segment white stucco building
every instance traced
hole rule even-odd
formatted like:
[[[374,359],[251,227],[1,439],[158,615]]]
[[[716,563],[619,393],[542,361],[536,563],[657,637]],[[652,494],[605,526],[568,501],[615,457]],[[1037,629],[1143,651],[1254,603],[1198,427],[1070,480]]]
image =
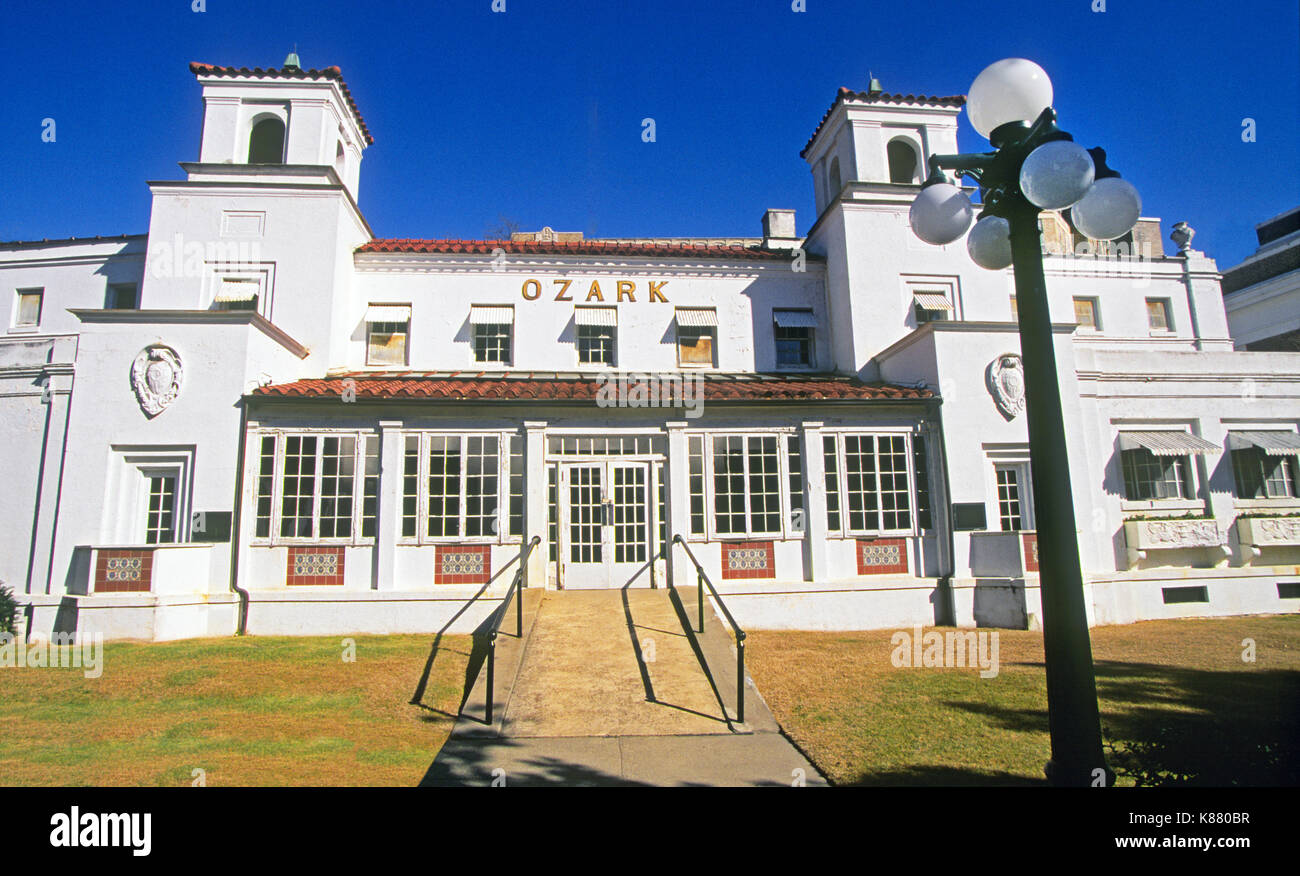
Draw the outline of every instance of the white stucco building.
[[[1025,416],[993,379],[1018,365],[1012,274],[976,268],[962,243],[933,248],[915,239],[906,222],[928,153],[955,152],[962,99],[841,90],[805,148],[818,214],[802,236],[791,210],[769,210],[750,239],[591,240],[546,229],[508,241],[375,239],[356,203],[363,154],[373,140],[339,70],[261,69],[192,65],[205,108],[197,161],[182,164],[184,180],[155,181],[147,235],[0,244],[0,290],[12,304],[0,346],[0,408],[4,442],[0,578],[20,595],[30,632],[74,631],[158,640],[199,635],[465,630],[480,622],[511,580],[524,543],[541,541],[526,563],[528,586],[579,588],[695,583],[680,534],[745,626],[861,629],[936,622],[1025,626],[1039,610]],[[1214,261],[1192,249],[1165,258],[1157,219],[1142,220],[1118,255],[1081,254],[1070,225],[1053,213],[1042,220],[1089,606],[1097,624],[1182,615],[1295,611],[1300,604],[1300,516],[1297,482],[1300,354],[1233,351]]]

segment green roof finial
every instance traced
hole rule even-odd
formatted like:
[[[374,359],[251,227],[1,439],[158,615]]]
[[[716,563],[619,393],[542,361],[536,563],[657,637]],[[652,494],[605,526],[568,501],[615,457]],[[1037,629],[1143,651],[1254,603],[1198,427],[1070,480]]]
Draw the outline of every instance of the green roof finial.
[[[297,48],[295,43],[293,51],[288,54],[284,62],[283,67],[286,68],[301,69],[300,60],[297,52]]]
[[[868,89],[868,94],[878,94],[883,92],[883,89],[879,80],[875,78],[873,73],[869,71],[870,82]]]

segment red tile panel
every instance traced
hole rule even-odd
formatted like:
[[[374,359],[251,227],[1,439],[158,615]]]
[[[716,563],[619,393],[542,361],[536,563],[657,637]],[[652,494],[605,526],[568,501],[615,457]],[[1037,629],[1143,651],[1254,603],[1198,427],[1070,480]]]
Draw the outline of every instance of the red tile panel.
[[[325,378],[312,378],[256,388],[252,395],[266,397],[338,399],[349,389],[356,399],[371,399],[596,401],[603,383],[594,375],[561,376],[531,372],[502,372],[492,377],[480,372],[371,372],[350,372]],[[880,383],[867,383],[851,377],[829,374],[794,376],[746,373],[708,375],[701,382],[704,401],[793,401],[834,400],[903,401],[933,398],[931,390]]]
[[[775,579],[775,566],[774,543],[770,541],[748,541],[722,543],[721,576],[723,580],[764,579]]]
[[[1038,544],[1036,533],[1022,533],[1024,555],[1025,561],[1025,570],[1028,572],[1039,572]]]
[[[435,565],[435,584],[470,584],[481,585],[490,580],[491,572],[490,546],[477,544],[471,545],[440,545],[436,548]]]
[[[322,69],[303,69],[294,67],[274,68],[252,68],[215,65],[198,62],[191,62],[188,67],[193,74],[200,75],[239,78],[329,79],[337,82],[368,144],[373,144],[374,139],[369,131],[343,78],[339,67],[333,66]]]
[[[150,549],[99,549],[97,555],[93,586],[93,593],[152,592],[152,568],[154,551]]]
[[[900,538],[857,539],[857,566],[859,575],[888,574],[906,574],[909,570],[909,565],[906,539]]]
[[[340,546],[293,546],[288,549],[286,583],[290,586],[342,586],[344,582],[344,573],[345,563],[344,548]]]

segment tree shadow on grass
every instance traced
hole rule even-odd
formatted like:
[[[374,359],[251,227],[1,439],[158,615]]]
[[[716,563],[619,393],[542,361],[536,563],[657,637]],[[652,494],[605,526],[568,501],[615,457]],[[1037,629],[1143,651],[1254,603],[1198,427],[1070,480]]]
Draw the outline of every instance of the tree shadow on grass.
[[[1095,665],[1104,737],[1112,769],[1140,784],[1182,784],[1215,787],[1237,786],[1300,785],[1300,671],[1267,669],[1209,670],[1145,663],[1098,661]],[[936,765],[921,765],[898,769],[861,772],[852,784],[875,785],[990,785],[1043,783],[1009,773]],[[942,706],[980,716],[989,733],[1010,731],[1046,735],[1048,730],[1047,708],[1002,708],[995,703],[948,700]]]

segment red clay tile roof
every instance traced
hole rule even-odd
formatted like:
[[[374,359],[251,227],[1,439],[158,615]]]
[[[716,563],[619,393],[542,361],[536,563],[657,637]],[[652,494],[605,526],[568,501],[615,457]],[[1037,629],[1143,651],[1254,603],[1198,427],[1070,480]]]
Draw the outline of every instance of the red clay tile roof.
[[[199,62],[190,62],[189,70],[196,75],[239,77],[260,77],[302,79],[329,79],[336,80],[368,144],[374,144],[374,139],[366,125],[344,80],[339,66],[332,66],[322,69],[313,69],[305,70],[295,67],[273,68],[254,68],[213,65]]]
[[[394,400],[594,401],[602,384],[595,374],[514,371],[506,372],[351,372],[318,379],[305,379],[287,383],[260,387],[253,391],[253,396],[304,399],[340,399],[349,381],[357,399]],[[706,401],[797,401],[826,400],[901,401],[923,400],[935,397],[931,390],[880,383],[866,383],[851,377],[829,374],[801,375],[691,373],[689,377],[702,377],[703,396]],[[670,375],[638,375],[634,376],[682,376],[677,372]]]
[[[842,102],[850,101],[873,103],[905,103],[938,106],[962,107],[967,99],[963,95],[947,96],[905,95],[880,92],[876,93],[862,91],[856,92],[846,87],[841,87],[838,91],[835,100],[823,116],[816,129],[799,155],[804,157],[834,110]]]
[[[638,243],[615,241],[590,240],[561,242],[494,240],[437,239],[375,239],[359,247],[356,253],[438,253],[491,254],[498,248],[508,253],[564,255],[601,255],[763,259],[790,261],[793,250],[769,249],[754,246],[674,243]]]

